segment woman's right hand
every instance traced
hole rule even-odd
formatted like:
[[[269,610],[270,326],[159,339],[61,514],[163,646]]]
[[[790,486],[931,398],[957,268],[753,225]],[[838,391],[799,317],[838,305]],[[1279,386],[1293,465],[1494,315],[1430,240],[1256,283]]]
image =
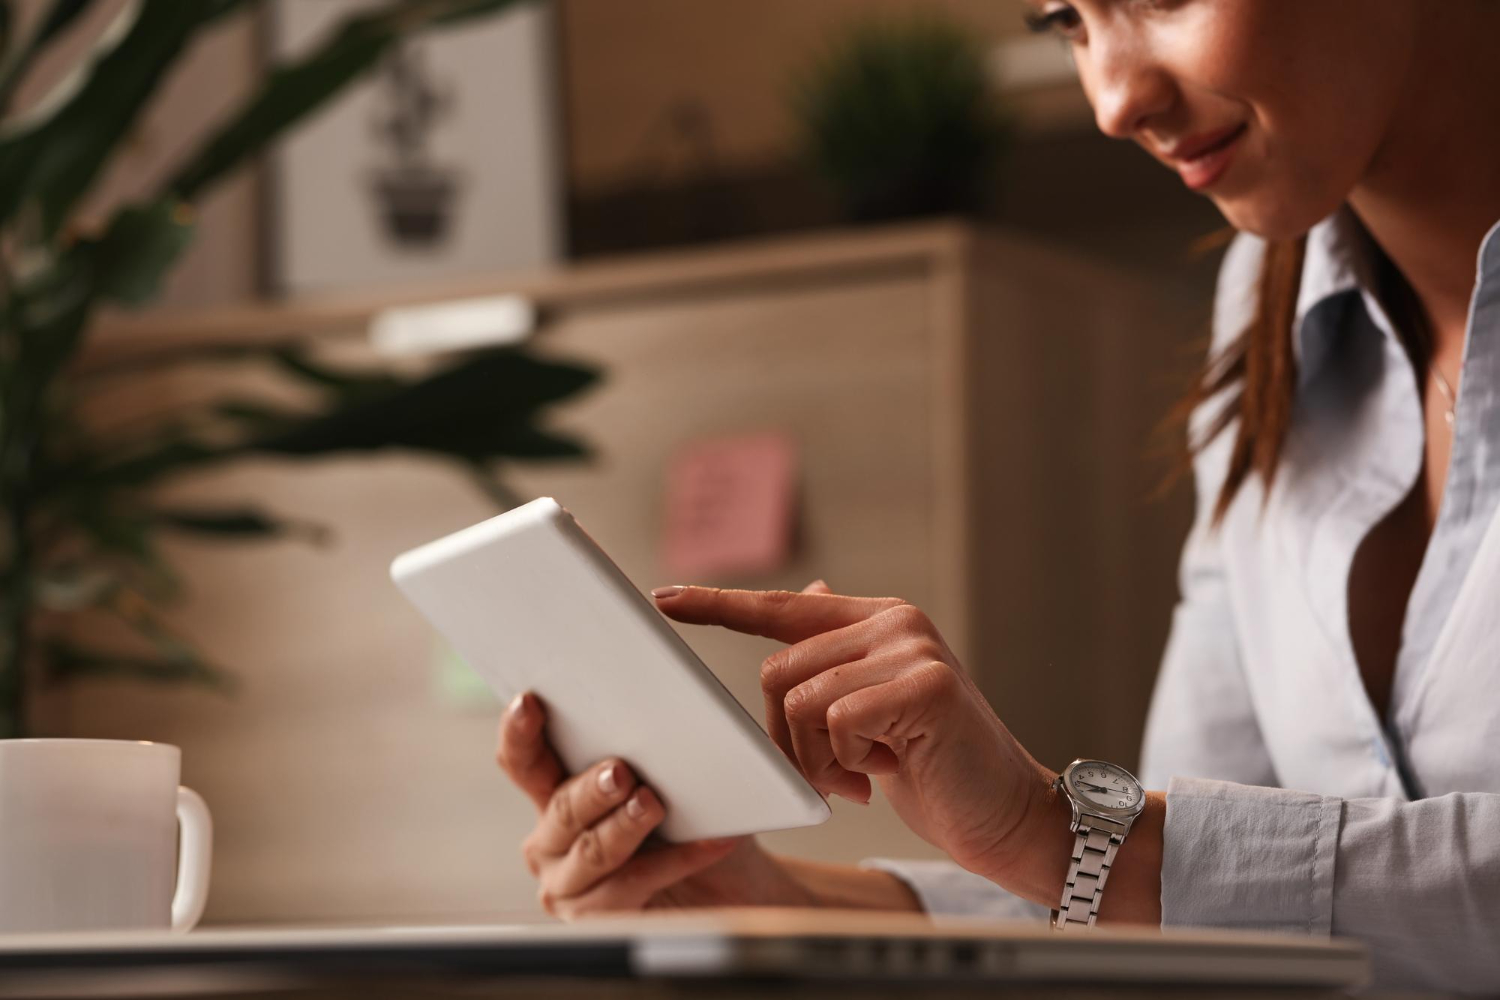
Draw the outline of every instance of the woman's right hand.
[[[539,899],[548,913],[567,918],[597,913],[658,907],[763,904],[808,905],[814,902],[810,894],[780,865],[748,838],[643,846],[647,837],[664,819],[664,805],[652,790],[639,782],[622,760],[607,759],[569,778],[545,737],[545,711],[538,698],[529,692],[515,699],[501,717],[497,759],[501,768],[530,798],[540,814],[536,826],[521,845],[525,862],[539,883]]]

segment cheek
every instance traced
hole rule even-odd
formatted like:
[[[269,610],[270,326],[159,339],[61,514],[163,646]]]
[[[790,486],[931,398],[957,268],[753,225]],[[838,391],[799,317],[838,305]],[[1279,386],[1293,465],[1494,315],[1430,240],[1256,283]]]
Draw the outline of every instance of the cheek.
[[[1351,45],[1349,28],[1360,0],[1333,0],[1288,4],[1251,0],[1198,0],[1201,22],[1193,63],[1192,89],[1205,103],[1229,101],[1252,123],[1236,174],[1212,197],[1232,225],[1276,240],[1300,235],[1346,200],[1368,168],[1383,137],[1390,108],[1398,95],[1389,92],[1391,51],[1382,31],[1362,32],[1362,45]],[[1332,38],[1342,38],[1333,58]]]

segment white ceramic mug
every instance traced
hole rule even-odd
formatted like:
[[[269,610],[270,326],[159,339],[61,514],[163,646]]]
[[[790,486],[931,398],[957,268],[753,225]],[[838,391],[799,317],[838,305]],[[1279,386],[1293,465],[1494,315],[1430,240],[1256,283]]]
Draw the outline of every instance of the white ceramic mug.
[[[213,827],[207,807],[196,793],[179,785],[181,752],[168,744],[88,739],[0,739],[0,933],[121,929],[186,931],[197,923],[207,901]]]

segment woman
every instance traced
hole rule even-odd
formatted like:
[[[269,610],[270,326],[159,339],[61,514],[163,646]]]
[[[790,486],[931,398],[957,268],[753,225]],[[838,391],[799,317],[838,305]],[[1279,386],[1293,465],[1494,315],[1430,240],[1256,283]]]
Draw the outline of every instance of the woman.
[[[1104,133],[1136,142],[1208,197],[1240,232],[1221,270],[1213,346],[1189,424],[1200,510],[1183,556],[1181,595],[1149,719],[1142,774],[1148,793],[1096,900],[1099,920],[1263,928],[1359,936],[1369,942],[1381,983],[1459,989],[1500,988],[1500,552],[1500,92],[1500,4],[1489,0],[1305,0],[1030,0],[1034,26],[1063,36]],[[1007,732],[921,611],[896,600],[842,597],[817,584],[800,595],[666,587],[655,595],[669,616],[769,636],[788,645],[763,668],[769,732],[821,790],[865,801],[874,775],[906,823],[958,863],[841,868],[770,856],[749,840],[637,850],[664,810],[617,760],[567,779],[544,742],[544,706],[524,696],[502,718],[500,763],[542,811],[524,852],[549,909],[560,914],[665,905],[784,903],[1006,913],[1057,907],[1075,849],[1068,796]]]

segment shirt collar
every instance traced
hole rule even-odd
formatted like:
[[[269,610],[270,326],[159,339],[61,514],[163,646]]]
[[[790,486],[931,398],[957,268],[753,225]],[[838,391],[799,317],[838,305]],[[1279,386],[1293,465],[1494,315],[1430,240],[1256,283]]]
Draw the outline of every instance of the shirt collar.
[[[1375,285],[1375,248],[1353,211],[1346,205],[1315,225],[1308,233],[1293,330],[1293,345],[1301,381],[1305,383],[1327,359],[1339,328],[1339,323],[1324,321],[1321,315],[1327,311],[1321,307],[1352,292],[1363,291],[1373,296]]]
[[[1313,227],[1308,234],[1293,330],[1293,345],[1301,380],[1304,384],[1328,358],[1340,325],[1321,315],[1329,311],[1321,307],[1352,292],[1360,292],[1368,308],[1380,314],[1376,324],[1384,330],[1388,325],[1378,303],[1376,271],[1378,249],[1352,210],[1346,204]],[[1476,265],[1476,282],[1491,284],[1500,280],[1500,221],[1489,230],[1481,245]]]
[[[1478,282],[1482,284],[1492,284],[1500,279],[1500,220],[1490,228],[1482,242],[1478,256],[1477,267]]]

